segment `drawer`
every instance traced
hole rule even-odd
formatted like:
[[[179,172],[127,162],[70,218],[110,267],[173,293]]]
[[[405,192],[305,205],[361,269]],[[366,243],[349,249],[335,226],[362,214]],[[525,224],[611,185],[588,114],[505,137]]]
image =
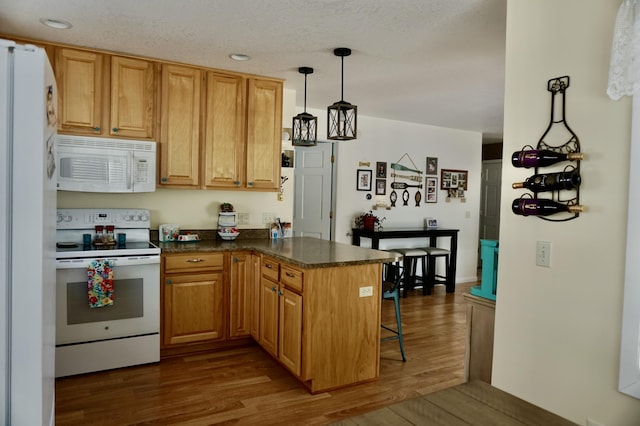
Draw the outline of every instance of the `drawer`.
[[[299,292],[303,292],[303,272],[284,265],[281,265],[281,282],[287,287],[291,289],[296,290]]]
[[[263,258],[261,268],[261,272],[263,276],[271,279],[276,282],[280,281],[279,280],[279,266],[280,266],[278,262],[267,258]]]
[[[165,256],[164,269],[165,273],[196,272],[214,270],[222,270],[224,266],[224,253],[188,253],[184,254],[173,254]]]

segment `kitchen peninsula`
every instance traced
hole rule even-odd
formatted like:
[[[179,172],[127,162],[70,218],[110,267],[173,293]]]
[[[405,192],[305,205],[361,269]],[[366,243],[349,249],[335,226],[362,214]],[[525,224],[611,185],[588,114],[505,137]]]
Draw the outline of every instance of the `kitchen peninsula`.
[[[161,337],[163,356],[178,348],[184,351],[197,350],[206,342],[214,349],[252,338],[314,393],[376,379],[379,374],[381,279],[381,263],[396,260],[390,253],[308,237],[276,239],[241,239],[234,241],[206,240],[193,243],[159,243],[162,250],[162,273],[161,286],[162,320]]]

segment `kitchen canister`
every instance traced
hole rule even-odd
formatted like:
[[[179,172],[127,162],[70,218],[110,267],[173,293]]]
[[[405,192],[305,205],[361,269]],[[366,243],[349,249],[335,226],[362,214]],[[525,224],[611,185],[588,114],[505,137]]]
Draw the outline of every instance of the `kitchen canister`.
[[[180,226],[177,224],[161,224],[159,227],[159,238],[161,242],[177,241],[180,233]]]

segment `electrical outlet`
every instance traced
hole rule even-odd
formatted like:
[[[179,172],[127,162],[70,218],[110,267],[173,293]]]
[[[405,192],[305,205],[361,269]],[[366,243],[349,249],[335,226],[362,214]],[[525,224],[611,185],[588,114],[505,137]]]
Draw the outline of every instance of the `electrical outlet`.
[[[250,214],[248,213],[238,213],[238,225],[249,225],[250,219]]]
[[[262,213],[262,223],[265,224],[269,224],[275,222],[276,218],[276,214],[274,213]]]
[[[536,265],[544,267],[551,267],[551,243],[544,241],[537,241],[536,252]]]
[[[364,287],[360,287],[359,290],[359,297],[368,297],[373,296],[373,287],[371,286],[368,286]]]

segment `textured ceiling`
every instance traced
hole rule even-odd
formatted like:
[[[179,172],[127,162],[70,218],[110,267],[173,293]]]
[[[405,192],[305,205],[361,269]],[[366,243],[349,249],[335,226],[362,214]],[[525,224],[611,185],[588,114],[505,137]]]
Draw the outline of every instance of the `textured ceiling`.
[[[358,106],[358,114],[481,132],[488,138],[501,138],[503,121],[504,67],[506,0],[133,0],[0,0],[0,33],[96,48],[286,79],[285,88],[297,90],[297,105],[302,106],[304,98],[304,76],[297,71],[300,66],[314,67],[315,72],[307,77],[307,108],[323,108],[340,99],[340,58],[333,55],[334,47],[350,47],[354,53],[344,59],[344,99]],[[66,20],[74,24],[70,30],[57,30],[46,27],[38,21],[44,17]],[[245,62],[232,61],[227,57],[232,52],[249,54],[253,59]]]

